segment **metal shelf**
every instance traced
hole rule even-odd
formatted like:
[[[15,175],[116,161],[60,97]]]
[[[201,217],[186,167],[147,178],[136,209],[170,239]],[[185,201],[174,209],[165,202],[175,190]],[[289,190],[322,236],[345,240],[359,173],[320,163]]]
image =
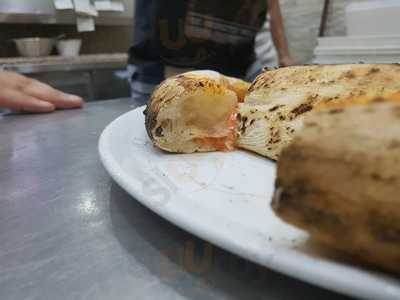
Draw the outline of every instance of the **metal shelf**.
[[[48,72],[82,71],[101,69],[114,69],[125,68],[127,64],[128,55],[124,53],[115,53],[113,54],[101,54],[83,55],[73,58],[64,58],[60,56],[52,56],[40,58],[10,58],[0,59],[0,65],[2,70],[14,71],[19,73],[28,74]]]
[[[70,12],[60,12],[52,15],[46,14],[36,14],[14,13],[10,14],[0,13],[0,23],[17,24],[53,24],[72,25],[76,24],[76,17],[74,13]],[[96,25],[121,26],[128,26],[133,24],[133,17],[121,16],[115,13],[100,13],[99,17],[95,18]]]

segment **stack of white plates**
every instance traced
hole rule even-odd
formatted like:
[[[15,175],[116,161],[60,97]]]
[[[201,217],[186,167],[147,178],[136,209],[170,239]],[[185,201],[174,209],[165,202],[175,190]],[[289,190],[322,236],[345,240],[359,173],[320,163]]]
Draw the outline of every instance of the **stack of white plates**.
[[[318,39],[318,45],[314,52],[314,63],[328,64],[365,62],[366,63],[395,63],[400,62],[400,0],[369,0],[371,1],[356,2],[349,4],[346,8],[346,20],[347,36],[323,38]]]
[[[362,62],[369,63],[396,63],[400,62],[400,35],[361,35],[359,36],[327,37],[318,39],[318,45],[314,51],[314,63],[321,64],[356,63]]]

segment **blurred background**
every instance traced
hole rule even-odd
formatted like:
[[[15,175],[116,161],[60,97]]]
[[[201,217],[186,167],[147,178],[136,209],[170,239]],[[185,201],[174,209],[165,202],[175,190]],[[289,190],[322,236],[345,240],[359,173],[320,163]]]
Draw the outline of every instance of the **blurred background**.
[[[39,79],[67,92],[79,94],[89,101],[130,96],[130,88],[127,79],[126,67],[128,58],[127,51],[132,44],[133,33],[134,0],[103,1],[75,0],[0,0],[0,65],[4,69],[17,71]],[[400,0],[280,0],[283,17],[291,55],[297,63],[303,64],[310,63],[389,62],[398,62],[400,51]],[[31,53],[32,57],[22,51],[29,51],[30,43],[37,43],[33,41],[21,41],[17,43],[16,38],[48,37],[54,40],[49,54],[41,45],[44,54]],[[62,48],[60,41],[71,41]]]
[[[298,62],[305,63],[336,63],[381,62],[386,63],[399,62],[400,52],[400,1],[396,0],[333,0],[329,1],[317,0],[280,0],[291,53]],[[327,7],[327,11],[323,33],[324,38],[318,38],[321,28],[324,5]]]
[[[106,10],[97,10],[97,16],[84,4],[90,1],[74,1],[78,4],[83,3],[82,8],[78,11],[71,9],[73,1],[41,0],[0,0],[0,64],[5,69],[19,72],[48,83],[53,86],[64,91],[82,96],[87,101],[99,100],[130,96],[130,87],[124,75],[128,57],[127,52],[132,43],[134,1],[130,0],[114,1],[95,1],[99,2],[121,4],[117,7],[105,6]],[[52,47],[50,55],[41,55],[37,57],[21,57],[14,39],[36,37],[45,37],[54,38],[64,34],[63,39],[72,40],[77,39],[81,40],[81,47],[78,54],[69,57],[61,56],[56,46]],[[86,26],[90,19],[95,23],[94,29]],[[83,29],[78,22],[78,18],[83,20]],[[58,10],[56,6],[63,8]],[[92,0],[90,4],[96,3]]]

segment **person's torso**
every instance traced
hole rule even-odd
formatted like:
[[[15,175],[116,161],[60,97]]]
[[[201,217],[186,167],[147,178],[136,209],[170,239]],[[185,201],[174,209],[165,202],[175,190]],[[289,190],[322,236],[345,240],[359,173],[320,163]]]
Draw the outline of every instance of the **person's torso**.
[[[267,0],[233,0],[229,1],[215,0],[136,0],[135,28],[134,45],[131,50],[131,56],[135,59],[145,59],[154,60],[158,59],[168,64],[180,67],[211,68],[233,75],[243,74],[253,58],[254,48],[254,38],[265,21],[267,9]]]

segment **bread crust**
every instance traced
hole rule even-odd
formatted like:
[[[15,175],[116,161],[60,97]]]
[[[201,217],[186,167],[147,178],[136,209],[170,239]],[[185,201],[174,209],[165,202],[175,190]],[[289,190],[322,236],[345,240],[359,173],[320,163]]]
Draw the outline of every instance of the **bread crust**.
[[[331,247],[347,253],[368,264],[377,266],[389,271],[400,272],[400,200],[399,196],[400,184],[400,104],[383,103],[352,107],[341,110],[336,109],[324,112],[314,113],[307,118],[303,129],[295,138],[292,144],[284,150],[278,163],[276,186],[272,207],[276,214],[285,221],[307,231],[315,238]]]
[[[187,99],[194,96],[202,97],[206,100],[214,97],[224,97],[232,100],[225,103],[241,102],[244,97],[244,103],[239,103],[236,146],[240,148],[252,151],[277,161],[282,150],[290,144],[295,134],[303,128],[304,118],[313,110],[325,107],[337,106],[350,105],[355,103],[354,99],[369,99],[365,103],[381,99],[393,93],[400,93],[400,65],[394,64],[350,64],[348,65],[320,65],[288,67],[264,72],[256,79],[250,87],[247,83],[238,79],[227,77],[212,71],[198,71],[185,73],[168,79],[161,83],[152,95],[147,110],[145,125],[149,136],[156,146],[169,152],[186,153],[212,151],[221,149],[211,144],[199,144],[195,138],[205,138],[207,134],[180,122],[190,110],[182,113],[180,109]],[[214,106],[205,106],[203,114],[212,113]],[[194,113],[204,109],[198,105],[190,111]],[[212,137],[221,138],[217,135]]]
[[[155,90],[150,99],[146,112],[145,124],[148,135],[155,145],[166,151],[178,153],[185,153],[214,151],[218,149],[210,145],[196,143],[195,139],[204,137],[197,132],[180,122],[183,118],[181,109],[187,100],[191,102],[191,97],[204,97],[204,103],[212,101],[213,97],[232,99],[227,102],[236,104],[245,93],[250,84],[238,79],[224,76],[214,71],[193,71],[169,78],[162,82]],[[163,136],[169,133],[175,133],[168,136]],[[168,115],[168,122],[166,122],[166,115]],[[210,113],[205,110],[205,114]]]
[[[283,148],[289,145],[295,134],[302,129],[304,117],[321,104],[362,97],[369,98],[384,97],[400,91],[400,64],[350,64],[348,65],[318,65],[289,67],[266,71],[256,78],[250,87],[244,103],[239,108],[241,122],[239,126],[241,134],[238,141],[238,146],[258,153],[274,160],[278,159]]]

